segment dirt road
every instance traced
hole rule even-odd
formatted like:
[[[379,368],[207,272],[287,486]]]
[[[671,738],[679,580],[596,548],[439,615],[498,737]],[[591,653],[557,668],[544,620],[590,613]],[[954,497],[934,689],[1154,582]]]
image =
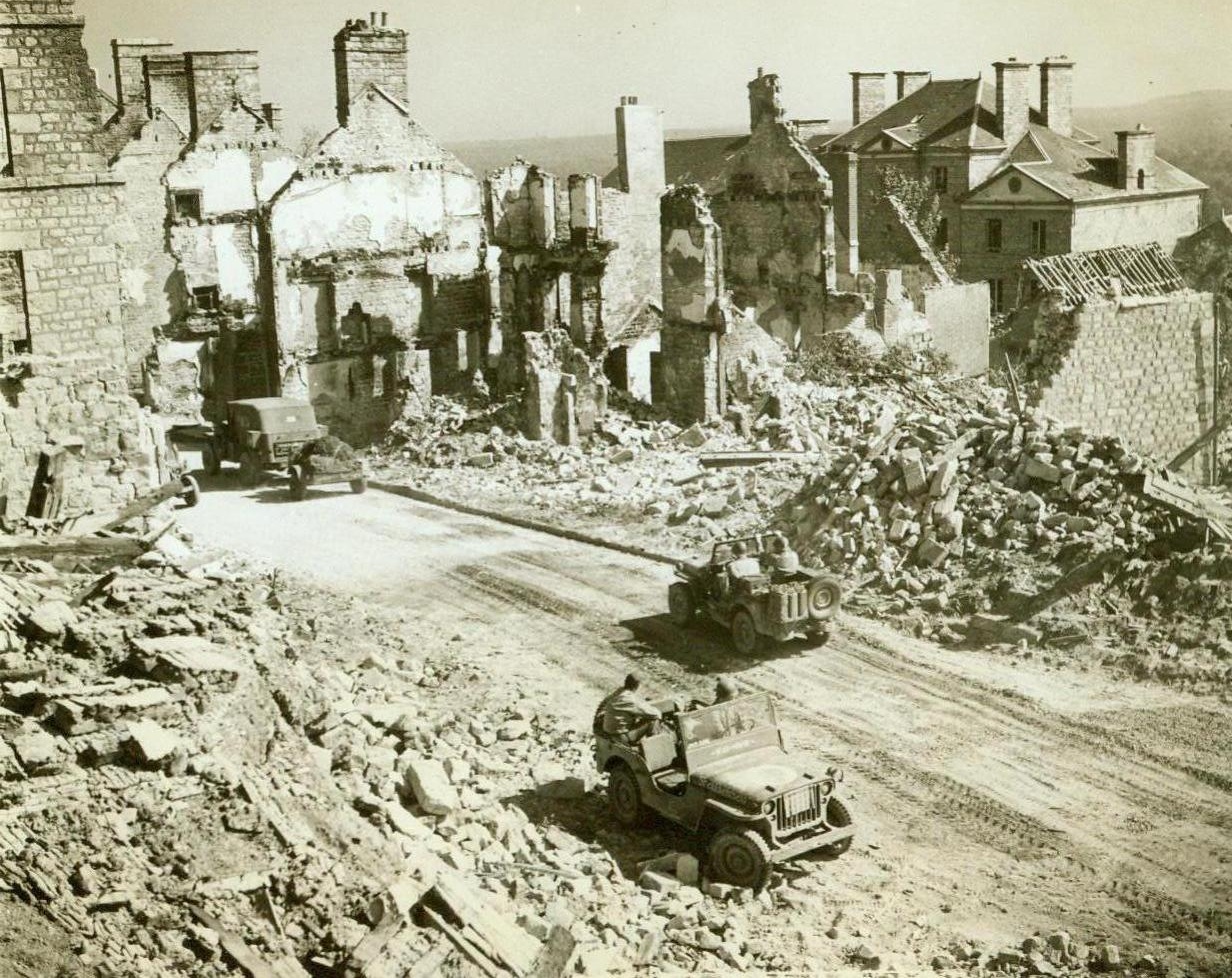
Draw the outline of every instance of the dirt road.
[[[569,726],[585,730],[596,698],[634,665],[656,691],[708,691],[721,671],[778,696],[790,742],[844,766],[860,832],[851,855],[823,867],[830,904],[883,939],[909,945],[931,931],[1015,943],[1035,930],[1067,929],[1082,941],[1106,939],[1204,973],[1223,974],[1232,949],[1232,708],[1210,701],[973,652],[951,651],[907,637],[867,620],[846,617],[826,647],[782,646],[749,663],[736,659],[723,632],[707,626],[679,631],[662,614],[671,571],[663,565],[371,492],[361,497],[321,489],[303,503],[289,503],[283,487],[239,492],[223,483],[180,517],[198,539],[356,599],[402,610],[409,634],[490,650],[489,669],[476,682],[517,688]]]

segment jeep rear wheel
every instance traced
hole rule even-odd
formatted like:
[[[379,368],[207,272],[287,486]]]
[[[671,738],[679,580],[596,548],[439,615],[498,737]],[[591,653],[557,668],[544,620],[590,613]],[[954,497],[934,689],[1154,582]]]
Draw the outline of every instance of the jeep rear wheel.
[[[841,602],[842,592],[839,582],[831,578],[816,578],[809,585],[807,595],[807,606],[810,616],[816,620],[824,620],[833,616],[837,611]]]
[[[212,442],[207,442],[202,451],[202,465],[203,469],[207,475],[214,476],[220,472],[221,468],[221,460],[217,449]]]
[[[249,488],[254,488],[259,485],[263,472],[255,452],[247,451],[240,458],[240,478],[243,485]]]
[[[673,624],[683,627],[691,623],[695,617],[696,607],[689,586],[680,582],[669,585],[668,598],[669,617]]]
[[[366,478],[358,478],[360,479],[350,480],[349,487],[352,493],[357,494],[361,494],[365,492],[367,488],[367,482]]]
[[[645,820],[646,811],[640,797],[640,792],[635,775],[625,764],[620,763],[610,772],[608,783],[608,798],[613,815],[620,824],[629,828],[636,827]]]
[[[709,853],[709,864],[710,874],[715,880],[753,889],[761,889],[768,880],[771,866],[770,851],[765,839],[754,830],[740,830],[726,829],[719,832],[711,842]]]
[[[748,656],[756,654],[761,646],[761,637],[758,632],[752,615],[746,610],[741,609],[736,612],[732,619],[731,626],[731,632],[733,643],[738,653]]]
[[[852,824],[851,815],[844,802],[838,798],[830,797],[827,804],[826,821],[832,828],[846,828]],[[846,852],[850,847],[852,839],[848,838],[821,849],[825,855],[837,856]]]

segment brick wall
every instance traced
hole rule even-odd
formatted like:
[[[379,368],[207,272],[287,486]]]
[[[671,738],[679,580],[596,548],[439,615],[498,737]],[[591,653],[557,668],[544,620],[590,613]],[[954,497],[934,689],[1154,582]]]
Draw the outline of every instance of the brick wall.
[[[1070,423],[1081,424],[1091,433],[1118,434],[1131,450],[1151,454],[1164,464],[1207,430],[1213,419],[1215,354],[1214,298],[1208,293],[1182,293],[1164,300],[1124,300],[1122,307],[1110,301],[1091,301],[1066,316],[1044,316],[1037,322],[1034,346],[1037,356],[1056,333],[1064,334],[1072,339],[1057,368],[1039,385],[1038,403],[1048,412]],[[1213,472],[1213,460],[1203,452],[1186,468],[1189,477],[1209,482]]]
[[[725,377],[718,332],[703,327],[685,324],[667,324],[660,334],[660,353],[651,361],[658,366],[659,377],[651,379],[653,388],[662,395],[655,403],[662,403],[673,420],[680,424],[709,420],[721,416],[726,407]]]
[[[349,124],[349,105],[369,82],[375,84],[404,105],[408,105],[407,60],[407,36],[405,31],[379,27],[363,21],[351,22],[334,37],[334,49],[337,114],[340,125]]]

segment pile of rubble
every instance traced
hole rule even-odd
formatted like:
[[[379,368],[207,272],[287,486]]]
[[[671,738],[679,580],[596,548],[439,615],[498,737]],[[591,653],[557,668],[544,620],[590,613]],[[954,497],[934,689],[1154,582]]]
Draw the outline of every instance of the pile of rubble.
[[[723,420],[684,429],[646,414],[610,411],[592,438],[576,446],[547,445],[491,425],[481,430],[454,420],[459,435],[433,440],[438,452],[428,465],[413,465],[412,449],[400,444],[384,454],[385,476],[470,504],[587,529],[678,556],[694,557],[718,538],[773,526],[790,532],[806,560],[844,572],[855,606],[909,618],[917,633],[946,641],[1023,642],[1063,649],[1106,637],[1131,647],[1123,662],[1137,672],[1224,684],[1232,649],[1228,636],[1205,627],[1201,609],[1226,600],[1227,528],[1232,512],[1212,495],[1197,492],[1110,436],[1093,437],[1030,410],[1015,409],[1008,392],[977,382],[939,380],[903,369],[881,369],[848,386],[825,385],[762,366],[740,372],[732,390],[742,397]]]

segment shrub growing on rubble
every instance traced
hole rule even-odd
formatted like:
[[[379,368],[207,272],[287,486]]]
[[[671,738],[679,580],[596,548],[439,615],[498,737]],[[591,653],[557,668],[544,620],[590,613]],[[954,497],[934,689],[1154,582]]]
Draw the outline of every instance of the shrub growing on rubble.
[[[915,376],[939,377],[953,372],[953,361],[947,354],[929,347],[917,348],[904,344],[895,344],[882,353],[873,350],[849,332],[840,330],[826,335],[811,349],[799,351],[788,365],[789,375],[796,380],[817,382],[829,386],[842,386],[877,380]]]

